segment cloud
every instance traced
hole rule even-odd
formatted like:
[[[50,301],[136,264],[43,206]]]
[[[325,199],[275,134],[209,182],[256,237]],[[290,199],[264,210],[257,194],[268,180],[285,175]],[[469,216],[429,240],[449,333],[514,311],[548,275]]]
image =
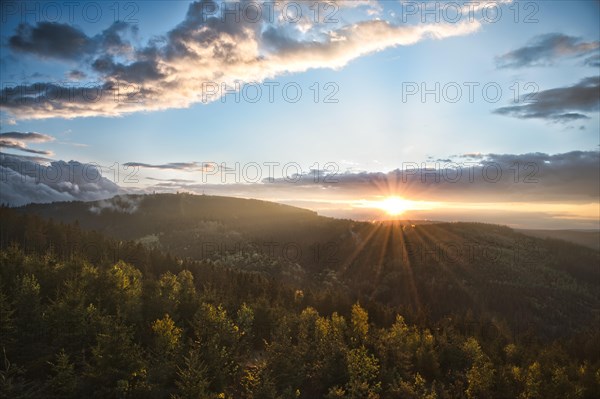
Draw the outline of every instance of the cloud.
[[[100,214],[105,211],[110,211],[119,213],[132,214],[136,212],[139,208],[139,206],[142,202],[142,198],[137,197],[123,196],[116,196],[110,199],[97,201],[89,208],[90,212],[96,214]]]
[[[74,142],[68,141],[60,141],[62,142],[58,142],[58,143],[66,145],[68,145],[76,147],[81,147],[81,148],[85,147],[89,147],[89,145],[87,144]]]
[[[575,151],[561,154],[530,153],[526,154],[478,154],[475,158],[470,154],[452,156],[455,162],[428,162],[425,168],[421,162],[407,162],[400,168],[387,172],[347,172],[331,175],[324,171],[313,171],[305,174],[274,178],[264,178],[259,184],[227,179],[226,183],[190,184],[173,182],[157,184],[156,189],[179,190],[266,199],[289,198],[309,198],[326,202],[377,196],[399,195],[410,199],[427,201],[475,203],[495,202],[561,202],[584,203],[597,202],[600,189],[600,153],[596,151]],[[220,175],[209,174],[222,183]],[[211,181],[202,176],[202,180]]]
[[[597,111],[600,105],[600,76],[584,78],[578,83],[572,86],[541,91],[537,93],[533,102],[517,105],[502,107],[492,111],[497,114],[511,116],[523,119],[544,119],[557,122],[568,122],[583,119],[588,119],[589,117],[586,113]],[[523,95],[522,100],[527,98]]]
[[[183,179],[164,179],[148,177],[145,179],[149,180],[156,181],[163,183],[178,183],[182,184],[191,183],[195,183],[195,180]]]
[[[182,162],[162,164],[151,164],[136,162],[129,162],[124,164],[124,166],[129,167],[138,167],[154,169],[161,169],[184,170],[190,170],[201,169],[202,166],[196,162]]]
[[[9,119],[0,119],[0,124],[4,123],[4,124],[12,126],[16,125],[17,123],[16,119],[12,118],[7,118]]]
[[[596,67],[596,68],[600,67],[600,54],[599,54],[592,56],[585,59],[584,62],[585,66]]]
[[[68,24],[44,21],[38,23],[34,26],[24,23],[19,24],[14,35],[9,38],[8,42],[11,49],[16,52],[30,54],[42,58],[50,58],[62,60],[78,60],[98,52],[103,52],[111,54],[125,54],[132,51],[132,46],[121,36],[130,31],[135,32],[136,28],[122,21],[116,21],[110,27],[93,37],[89,37],[81,30]]]
[[[39,203],[45,203],[57,201],[83,200],[88,201],[109,198],[123,191],[120,187],[101,175],[101,171],[95,165],[85,164],[74,161],[55,161],[39,158],[20,156],[8,154],[0,154],[0,202],[12,206],[19,206],[34,202]]]
[[[235,169],[230,168],[225,165],[220,165],[213,162],[206,162],[202,163],[198,162],[178,162],[162,164],[152,164],[137,162],[129,162],[124,164],[124,166],[129,167],[138,167],[152,169],[168,169],[172,170],[193,171],[213,171],[226,170],[230,171]]]
[[[84,64],[80,69],[98,76],[97,82],[68,87],[52,82],[6,86],[0,91],[0,108],[21,119],[35,119],[55,117],[70,118],[86,116],[117,116],[133,112],[185,108],[197,103],[217,100],[221,93],[214,94],[212,84],[235,86],[236,82],[259,82],[288,73],[296,73],[316,68],[340,68],[356,58],[392,47],[413,45],[425,39],[439,39],[470,34],[481,28],[478,20],[459,23],[430,23],[411,25],[382,20],[368,13],[364,9],[372,10],[376,2],[359,2],[369,7],[355,7],[352,12],[362,16],[358,22],[346,22],[340,13],[337,24],[290,23],[279,19],[268,20],[266,11],[261,19],[253,23],[245,18],[238,22],[233,18],[223,18],[222,14],[207,11],[214,3],[209,0],[191,2],[184,20],[163,36],[152,39],[144,46],[135,49],[122,37],[133,29],[126,24],[117,22],[100,34],[91,38],[72,27],[39,24],[34,27],[20,27],[12,38],[13,50],[49,57],[68,59],[79,58]],[[344,9],[358,4],[338,2]],[[51,33],[46,38],[41,37],[41,31]],[[56,32],[66,32],[64,41]],[[308,7],[310,2],[303,3],[302,7]]]
[[[21,141],[38,142],[44,142],[53,141],[54,137],[45,134],[33,132],[21,133],[23,132],[6,132],[4,133],[0,133],[0,139],[12,139]]]
[[[86,78],[87,76],[83,71],[77,70],[72,70],[67,73],[67,77],[71,80],[82,80]]]
[[[534,37],[526,46],[516,49],[496,58],[497,65],[501,68],[518,68],[534,66],[543,66],[550,65],[559,59],[569,57],[579,57],[587,55],[597,51],[600,47],[600,41],[585,42],[580,38],[566,35],[559,33],[551,33]]]
[[[474,152],[476,153],[468,153],[452,156],[455,158],[474,159],[480,159],[484,158],[485,155],[479,152]]]
[[[52,117],[61,117],[67,119],[78,117],[103,115],[108,116],[117,116],[143,108],[144,98],[150,99],[160,93],[152,93],[149,89],[139,88],[130,84],[116,82],[94,83],[87,83],[80,86],[64,85],[53,82],[19,85],[13,86],[6,84],[4,89],[0,90],[0,109],[5,109],[21,119],[40,119]]]
[[[90,39],[81,31],[69,25],[52,22],[41,22],[34,26],[24,23],[20,24],[17,29],[16,34],[9,38],[9,44],[11,49],[19,52],[30,53],[37,55],[44,58],[74,59],[81,56],[81,54],[89,51]]]
[[[4,139],[0,139],[0,148],[12,149],[21,151],[31,153],[50,156],[54,154],[50,151],[42,150],[38,150],[27,148],[26,144],[20,141]]]
[[[31,132],[26,133],[16,132],[7,132],[5,133],[0,133],[0,148],[4,148],[17,150],[25,152],[49,156],[54,155],[51,151],[31,149],[27,147],[27,142],[44,142],[53,141],[54,137],[39,133]]]
[[[410,212],[410,218],[442,220],[473,220],[502,223],[525,224],[553,227],[581,226],[589,228],[597,226],[597,208],[600,186],[600,153],[596,151],[575,151],[561,154],[532,153],[524,154],[488,154],[482,153],[460,154],[447,157],[455,162],[428,162],[425,166],[418,160],[388,172],[346,172],[333,175],[320,171],[274,179],[264,178],[257,183],[239,181],[222,183],[220,175],[209,172],[215,183],[199,184],[187,179],[169,179],[147,178],[158,183],[140,190],[147,193],[179,191],[261,199],[299,205],[332,216],[368,219],[379,217],[374,210],[355,206],[362,200],[376,200],[386,196],[397,195],[413,201],[427,201],[442,204],[431,210],[415,210]],[[54,161],[41,158],[0,154],[0,202],[18,205],[34,202],[107,199],[125,191],[101,176],[95,166],[74,162]],[[135,204],[106,201],[90,210],[97,213],[107,209],[122,212],[135,212]]]
[[[443,163],[429,164],[424,169],[420,163],[412,165],[408,170],[395,170],[388,173],[373,173],[343,174],[339,176],[339,182],[328,185],[337,190],[350,189],[359,193],[363,190],[391,195],[397,190],[417,199],[436,201],[492,202],[517,201],[597,201],[600,188],[600,160],[599,153],[595,151],[586,152],[575,151],[569,153],[552,155],[541,153],[519,154],[486,154],[476,161],[468,163],[458,160],[456,164]],[[515,166],[519,164],[519,171],[517,176]]]
[[[127,64],[119,63],[115,62],[110,56],[105,56],[95,60],[92,66],[96,71],[109,78],[130,83],[142,83],[153,80],[154,81],[165,78],[166,74],[161,71],[156,63],[152,60],[142,60]]]

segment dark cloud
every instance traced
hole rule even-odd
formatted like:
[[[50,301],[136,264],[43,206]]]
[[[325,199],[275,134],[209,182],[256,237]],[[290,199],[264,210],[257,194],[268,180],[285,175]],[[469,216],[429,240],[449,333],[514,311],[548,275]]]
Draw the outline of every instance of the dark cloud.
[[[0,139],[0,148],[12,149],[30,153],[43,155],[50,156],[54,154],[50,151],[42,150],[38,150],[32,149],[27,147],[25,143],[16,140]]]
[[[18,206],[33,202],[42,203],[57,201],[81,200],[88,201],[109,198],[123,191],[117,185],[101,175],[101,171],[95,165],[85,164],[74,161],[50,161],[47,165],[37,162],[43,159],[5,154],[0,154],[0,202],[14,206]]]
[[[16,34],[9,38],[9,44],[11,48],[16,51],[30,53],[37,55],[44,58],[77,59],[84,53],[88,52],[91,45],[91,41],[85,33],[78,29],[67,24],[63,24],[54,22],[39,22],[35,27],[25,23],[20,24],[16,30]]]
[[[22,141],[37,142],[44,142],[53,141],[54,137],[45,134],[33,132],[25,132],[27,133],[19,132],[14,132],[10,132],[0,133],[0,140],[5,139],[9,139]]]
[[[101,51],[104,53],[115,55],[127,55],[132,53],[135,50],[128,40],[124,39],[127,35],[136,36],[138,31],[137,25],[131,25],[122,21],[115,21],[111,26],[92,38],[95,45],[95,52]]]
[[[454,155],[453,158],[474,159],[482,159],[484,156],[484,154],[480,153],[464,153],[466,154]]]
[[[586,113],[598,111],[600,103],[600,77],[589,77],[572,86],[552,89],[542,91],[536,94],[535,98],[532,102],[521,105],[515,105],[498,108],[492,112],[497,114],[511,116],[523,119],[544,119],[557,122],[567,122],[590,118]],[[522,100],[526,101],[526,96],[523,96]]]
[[[46,142],[54,140],[54,137],[40,133],[32,132],[23,133],[21,132],[8,132],[4,133],[0,133],[0,148],[11,149],[36,154],[49,156],[53,155],[52,151],[31,149],[27,145],[28,142]]]
[[[144,106],[145,101],[156,94],[150,89],[125,83],[115,82],[108,80],[106,82],[97,84],[92,83],[79,86],[64,85],[53,83],[38,83],[27,85],[5,86],[0,92],[0,107],[18,112],[21,117],[28,118],[37,118],[41,115],[49,116],[45,112],[51,110],[52,117],[72,118],[84,116],[104,115],[109,116],[116,116],[139,109]]]
[[[496,58],[497,65],[501,68],[518,68],[532,66],[540,66],[549,65],[560,58],[569,57],[577,57],[584,56],[596,51],[600,48],[600,41],[584,42],[581,38],[569,36],[559,33],[552,33],[534,37],[526,46],[516,49]]]
[[[104,75],[108,78],[133,83],[141,83],[163,79],[166,75],[160,71],[157,64],[153,60],[137,61],[129,64],[125,64],[116,62],[110,57],[105,56],[95,60],[92,66],[96,71]]]
[[[9,46],[13,51],[31,54],[43,58],[50,58],[68,60],[78,60],[101,52],[116,55],[126,54],[132,52],[133,48],[129,42],[122,37],[130,32],[136,33],[138,29],[122,21],[116,21],[105,30],[93,37],[89,37],[81,30],[68,24],[52,22],[40,22],[33,26],[23,22],[18,26],[14,35],[9,38]]]
[[[46,157],[36,156],[24,155],[18,154],[20,155],[12,154],[3,154],[5,155],[16,159],[30,162],[34,163],[47,165],[48,164],[54,161],[54,160]],[[2,155],[1,152],[0,155]]]
[[[81,80],[86,78],[87,76],[85,73],[79,70],[72,70],[68,72],[67,77],[71,80]]]

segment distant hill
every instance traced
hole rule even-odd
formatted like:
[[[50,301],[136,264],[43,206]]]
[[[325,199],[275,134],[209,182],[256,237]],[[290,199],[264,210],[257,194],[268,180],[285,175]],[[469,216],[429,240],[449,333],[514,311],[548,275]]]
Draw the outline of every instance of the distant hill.
[[[455,313],[472,314],[520,329],[533,328],[548,336],[555,336],[590,324],[600,309],[600,287],[599,252],[567,241],[548,240],[530,236],[503,226],[475,223],[409,223],[405,221],[368,223],[322,217],[311,211],[264,201],[224,197],[181,194],[144,195],[122,196],[104,201],[29,205],[16,210],[68,223],[77,222],[83,228],[97,231],[117,239],[131,239],[183,258],[207,260],[315,288],[337,292],[400,309],[406,314],[422,315],[437,320]]]
[[[553,239],[558,240],[562,240],[574,243],[597,250],[600,250],[600,231],[569,230],[532,230],[520,229],[519,232],[535,237]]]

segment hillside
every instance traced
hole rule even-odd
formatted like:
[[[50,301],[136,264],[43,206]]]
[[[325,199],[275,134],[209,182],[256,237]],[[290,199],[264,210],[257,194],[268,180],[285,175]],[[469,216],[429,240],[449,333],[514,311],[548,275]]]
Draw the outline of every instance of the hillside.
[[[347,398],[413,399],[498,398],[535,397],[593,399],[600,394],[600,352],[598,332],[598,252],[571,243],[532,238],[502,226],[467,223],[362,223],[320,217],[309,211],[263,202],[228,198],[160,195],[143,197],[122,197],[96,203],[59,203],[14,209],[0,207],[0,328],[4,361],[0,366],[0,390],[8,397],[173,398],[284,399]],[[199,251],[208,242],[211,251]]]
[[[600,231],[565,230],[551,230],[519,229],[518,231],[527,235],[546,239],[561,240],[574,243],[600,251]]]
[[[217,264],[257,273],[305,288],[330,289],[356,299],[361,299],[402,310],[405,314],[439,320],[453,313],[496,320],[497,327],[508,333],[521,332],[533,328],[542,336],[560,336],[590,324],[600,308],[600,272],[597,267],[600,257],[597,251],[562,241],[556,242],[527,236],[503,226],[469,223],[434,223],[414,225],[401,222],[367,223],[321,217],[310,211],[269,202],[223,197],[162,194],[150,196],[129,196],[91,203],[76,202],[26,206],[18,210],[69,223],[77,221],[82,228],[96,230],[113,238],[134,240],[149,247],[191,260],[208,260]]]

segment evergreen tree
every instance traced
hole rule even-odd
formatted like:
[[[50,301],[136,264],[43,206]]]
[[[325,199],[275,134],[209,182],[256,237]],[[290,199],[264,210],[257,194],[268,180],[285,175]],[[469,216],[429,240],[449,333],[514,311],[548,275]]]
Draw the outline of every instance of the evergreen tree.
[[[199,345],[194,343],[185,357],[182,367],[178,367],[176,381],[177,393],[171,396],[174,399],[209,399],[215,397],[209,390],[210,383],[208,373],[208,368],[201,358]]]
[[[74,365],[70,362],[69,357],[62,349],[56,356],[55,362],[50,364],[52,370],[51,372],[51,376],[47,383],[49,391],[51,392],[53,398],[60,398],[67,399],[76,397],[78,377],[74,370]]]

